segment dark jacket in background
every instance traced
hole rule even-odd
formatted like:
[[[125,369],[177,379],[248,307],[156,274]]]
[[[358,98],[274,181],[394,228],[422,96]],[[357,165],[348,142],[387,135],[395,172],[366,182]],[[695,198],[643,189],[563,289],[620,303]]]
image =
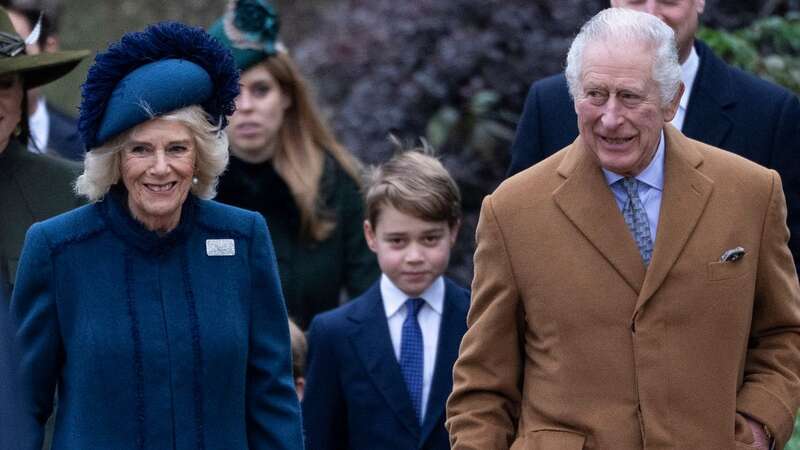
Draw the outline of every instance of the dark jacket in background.
[[[8,283],[13,284],[26,231],[33,224],[74,208],[82,203],[73,193],[72,184],[80,172],[80,166],[48,156],[33,154],[13,138],[6,149],[0,155],[0,269]]]
[[[791,237],[789,243],[796,265],[800,262],[800,101],[796,95],[780,87],[730,66],[716,56],[708,46],[697,39],[695,45],[700,61],[689,102],[682,131],[686,136],[740,155],[763,166],[774,169],[780,174],[786,196]],[[577,118],[564,75],[560,74],[533,83],[529,92],[511,151],[511,165],[508,172],[509,176],[526,169],[570,144],[578,135]]]
[[[74,161],[82,161],[85,153],[85,147],[77,129],[77,119],[56,107],[51,102],[46,102],[47,111],[49,116],[49,132],[47,148],[47,153],[59,156]]]
[[[288,187],[275,171],[271,163],[249,164],[231,155],[228,171],[219,180],[217,201],[260,212],[267,220],[276,252],[282,287],[289,314],[302,329],[306,329],[314,315],[338,306],[343,288],[351,298],[358,296],[374,282],[380,274],[374,254],[367,247],[363,234],[364,211],[362,198],[357,185],[331,157],[326,158],[320,189],[323,206],[335,219],[337,226],[330,236],[322,242],[312,242],[299,236],[300,222],[299,213]]]
[[[104,200],[34,225],[28,233],[12,298],[12,318],[19,326],[17,337],[21,357],[20,378],[28,421],[39,423],[35,433],[18,437],[26,450],[40,450],[42,443],[41,429],[51,409],[54,390],[58,385],[59,403],[52,446],[61,449],[104,450],[153,449],[302,450],[300,412],[292,377],[288,324],[267,229],[261,215],[188,196],[178,227],[163,238],[147,230],[128,214],[124,192],[114,189]],[[214,251],[224,241],[228,251]]]
[[[314,319],[309,331],[309,348],[303,411],[308,450],[446,450],[450,448],[448,436],[444,426],[446,401],[452,389],[452,371],[462,337],[466,331],[466,317],[469,307],[470,293],[445,277],[445,293],[434,372],[423,425],[418,422],[393,348],[382,298],[379,281],[360,297],[332,311],[321,314]]]

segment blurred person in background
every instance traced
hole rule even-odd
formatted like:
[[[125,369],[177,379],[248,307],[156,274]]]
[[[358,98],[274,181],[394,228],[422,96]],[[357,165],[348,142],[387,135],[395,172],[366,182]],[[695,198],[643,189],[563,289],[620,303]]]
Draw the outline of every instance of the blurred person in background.
[[[264,0],[239,0],[229,2],[227,13],[210,28],[210,33],[230,48],[241,74],[241,91],[229,130],[231,158],[228,170],[221,178],[216,200],[260,212],[268,221],[275,247],[284,295],[290,315],[304,330],[315,314],[338,306],[344,289],[350,298],[359,295],[377,279],[379,272],[376,260],[367,247],[362,235],[363,205],[359,191],[361,166],[354,156],[335,139],[313,101],[309,88],[287,51],[278,40],[279,21],[273,7]]]
[[[44,153],[78,161],[82,160],[84,153],[84,146],[77,129],[77,118],[61,110],[47,100],[39,88],[28,89],[28,109],[30,129],[30,137],[27,148],[35,153]],[[27,38],[38,27],[38,37],[27,45],[27,54],[37,54],[45,52],[56,52],[61,48],[58,34],[62,9],[61,0],[0,0],[0,5],[4,6],[8,11],[15,29],[23,38]]]
[[[293,374],[295,387],[299,401],[303,399],[305,387],[305,379],[306,361],[308,349],[308,345],[306,337],[303,331],[291,320],[289,320],[293,368]]]
[[[781,176],[786,196],[791,237],[789,245],[796,263],[800,263],[800,157],[800,100],[797,95],[779,86],[726,64],[703,42],[695,37],[705,4],[705,0],[611,0],[611,6],[628,8],[656,15],[676,32],[682,79],[685,89],[672,124],[686,136],[740,155],[763,166],[775,169]],[[572,142],[578,134],[577,116],[567,88],[566,77],[562,73],[532,83],[511,149],[510,176],[539,162]]]
[[[81,203],[72,191],[71,184],[79,172],[78,166],[48,156],[32,154],[26,150],[29,134],[27,91],[58,79],[73,69],[89,52],[76,51],[28,54],[25,41],[14,29],[8,13],[0,7],[0,269],[7,283],[13,285],[25,233],[32,224],[73,208]]]
[[[287,317],[267,226],[259,214],[207,200],[214,196],[216,184],[228,161],[228,142],[224,130],[239,92],[237,71],[228,50],[200,29],[168,21],[125,36],[96,58],[84,84],[79,127],[89,150],[75,190],[93,203],[35,225],[28,232],[11,305],[20,360],[19,377],[26,423],[33,423],[33,432],[18,437],[23,449],[38,450],[42,444],[42,428],[51,408],[54,391],[58,387],[59,403],[53,440],[53,448],[92,450],[160,449],[299,450],[303,448],[299,405],[292,381],[291,351]]]

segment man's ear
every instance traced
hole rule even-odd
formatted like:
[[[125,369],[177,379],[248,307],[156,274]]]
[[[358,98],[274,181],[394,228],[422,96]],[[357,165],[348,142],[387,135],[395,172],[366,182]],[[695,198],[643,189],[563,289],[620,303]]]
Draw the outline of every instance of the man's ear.
[[[46,38],[44,45],[43,52],[48,53],[55,52],[60,49],[60,42],[57,36],[53,36],[51,35]]]
[[[698,15],[702,14],[704,11],[705,4],[705,0],[695,0],[695,9]]]
[[[377,252],[377,241],[374,230],[372,226],[368,220],[364,220],[363,225],[364,234],[366,242],[371,251]]]

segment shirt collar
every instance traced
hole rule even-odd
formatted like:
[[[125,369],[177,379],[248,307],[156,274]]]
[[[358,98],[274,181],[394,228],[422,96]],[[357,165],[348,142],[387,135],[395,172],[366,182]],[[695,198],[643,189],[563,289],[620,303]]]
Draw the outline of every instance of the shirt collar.
[[[31,138],[35,143],[36,147],[33,148],[43,153],[46,150],[48,134],[49,134],[49,118],[46,103],[44,98],[40,96],[37,101],[36,111],[29,117],[29,126],[31,133]]]
[[[679,106],[685,110],[688,106],[689,99],[694,81],[695,81],[697,73],[699,69],[699,57],[694,46],[692,46],[689,57],[687,59],[681,66],[681,78],[684,84],[685,89],[681,97]]]
[[[409,296],[402,291],[390,280],[386,274],[382,274],[380,281],[380,287],[383,303],[387,318],[391,317],[399,311],[404,305]],[[444,297],[444,281],[441,275],[418,297],[424,299],[427,304],[436,312],[441,315],[442,314]]]
[[[660,138],[656,153],[651,161],[646,168],[635,177],[639,181],[653,188],[663,191],[664,177],[664,166],[665,140],[663,128],[660,133]],[[602,168],[602,170],[608,185],[612,185],[624,177],[624,176]]]

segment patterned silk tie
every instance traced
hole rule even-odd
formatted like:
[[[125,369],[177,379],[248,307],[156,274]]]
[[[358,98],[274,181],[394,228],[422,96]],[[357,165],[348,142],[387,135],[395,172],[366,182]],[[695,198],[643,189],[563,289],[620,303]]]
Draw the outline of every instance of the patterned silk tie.
[[[410,398],[419,422],[422,423],[422,412],[421,408],[422,402],[424,355],[423,338],[421,329],[416,316],[426,301],[420,298],[414,298],[406,300],[407,314],[402,327],[400,358],[401,371],[409,392]]]
[[[635,178],[625,177],[621,181],[624,188],[628,196],[628,200],[623,210],[624,219],[633,236],[645,265],[648,266],[652,256],[653,248],[653,244],[651,236],[649,222],[643,205],[638,193],[638,182]]]

